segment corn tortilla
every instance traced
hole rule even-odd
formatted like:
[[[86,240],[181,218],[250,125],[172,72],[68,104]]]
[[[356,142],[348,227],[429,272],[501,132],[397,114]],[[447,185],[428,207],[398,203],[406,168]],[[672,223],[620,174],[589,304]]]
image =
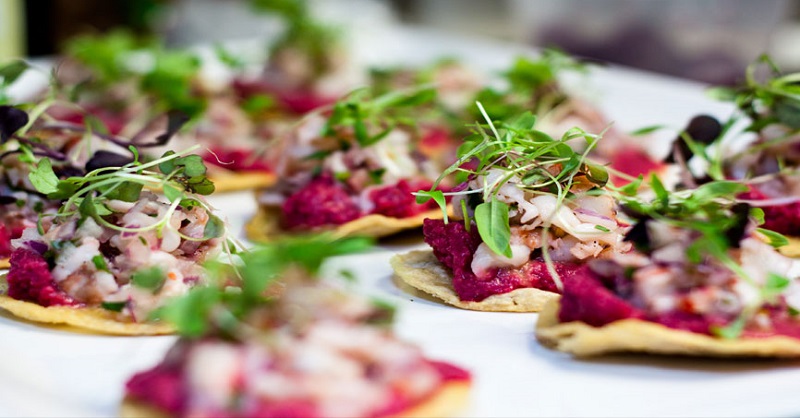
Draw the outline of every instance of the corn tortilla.
[[[6,258],[4,259],[0,259],[0,269],[8,269],[10,266],[10,259]]]
[[[425,218],[442,219],[442,212],[439,208],[412,217],[402,218],[397,218],[376,214],[367,215],[341,225],[330,228],[318,228],[305,232],[314,232],[331,231],[336,238],[355,236],[362,236],[378,238],[388,236],[409,229],[413,229],[421,227]],[[280,221],[282,214],[280,208],[272,206],[267,207],[261,206],[253,217],[245,226],[246,236],[251,240],[257,242],[267,242],[292,233],[284,230],[280,227]]]
[[[789,241],[788,244],[778,248],[778,251],[785,256],[790,257],[796,258],[800,257],[800,238],[794,237],[787,237]]]
[[[7,296],[8,285],[4,274],[0,278],[0,309],[4,309],[18,318],[33,322],[54,325],[65,325],[80,330],[112,335],[159,335],[172,334],[176,331],[172,325],[164,323],[137,323],[123,320],[117,313],[100,308],[92,307],[80,307],[58,306],[44,307],[35,303],[17,300]]]
[[[452,273],[442,264],[437,260],[432,250],[420,250],[394,256],[390,261],[396,276],[405,283],[428,294],[432,295],[448,304],[464,309],[483,311],[508,312],[539,312],[547,302],[559,296],[555,293],[533,288],[521,288],[502,294],[493,295],[479,302],[460,300],[452,285]]]
[[[431,397],[422,403],[391,417],[419,418],[428,417],[451,417],[456,416],[464,410],[467,405],[471,386],[469,382],[456,381],[447,383]],[[153,406],[125,397],[120,407],[120,417],[125,418],[169,418],[169,414]]]
[[[582,322],[559,323],[558,319],[559,301],[557,297],[548,303],[540,314],[536,326],[536,338],[544,345],[554,349],[572,354],[577,357],[588,357],[614,353],[642,353],[707,357],[740,358],[793,358],[800,357],[800,339],[783,336],[727,340],[681,330],[673,329],[656,323],[633,319],[627,319],[616,321],[601,327],[593,327]]]
[[[216,167],[211,167],[209,171],[210,180],[214,183],[216,192],[227,192],[254,189],[271,186],[275,183],[276,177],[273,173],[259,172],[255,171],[249,172],[236,172]]]

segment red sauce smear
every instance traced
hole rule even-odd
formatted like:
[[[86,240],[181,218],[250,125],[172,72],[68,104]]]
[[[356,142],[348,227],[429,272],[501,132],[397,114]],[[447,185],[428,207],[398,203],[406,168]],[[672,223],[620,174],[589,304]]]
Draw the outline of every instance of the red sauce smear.
[[[471,265],[474,253],[481,242],[476,226],[472,224],[469,232],[461,221],[452,221],[446,224],[443,220],[425,219],[423,226],[424,241],[431,246],[437,259],[453,272],[453,288],[462,301],[481,301],[492,295],[507,293],[519,288],[534,288],[554,292],[559,292],[543,260],[535,259],[518,268],[503,268],[493,269],[487,277],[478,277],[472,272]],[[554,263],[554,267],[562,280],[568,280],[580,266],[570,263]]]
[[[40,253],[20,247],[12,253],[10,261],[11,266],[7,276],[8,288],[8,296],[15,299],[33,302],[45,307],[62,305],[73,306],[80,304],[60,289],[51,275],[48,263]]]

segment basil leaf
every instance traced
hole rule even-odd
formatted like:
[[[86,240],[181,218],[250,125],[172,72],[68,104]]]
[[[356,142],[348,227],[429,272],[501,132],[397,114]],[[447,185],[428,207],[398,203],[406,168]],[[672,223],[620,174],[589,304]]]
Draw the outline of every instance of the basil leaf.
[[[475,218],[479,233],[482,239],[493,252],[509,258],[512,256],[510,244],[510,230],[508,214],[510,208],[505,204],[494,197],[488,202],[482,203],[475,208]]]

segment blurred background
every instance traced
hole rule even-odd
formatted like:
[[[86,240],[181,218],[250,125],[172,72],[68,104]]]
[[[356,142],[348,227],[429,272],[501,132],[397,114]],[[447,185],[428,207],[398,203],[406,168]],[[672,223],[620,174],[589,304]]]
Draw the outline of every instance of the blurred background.
[[[311,0],[311,6],[321,19],[343,27],[357,26],[368,33],[370,26],[402,24],[467,35],[489,37],[537,46],[556,46],[576,55],[715,84],[732,84],[740,77],[745,66],[763,53],[769,53],[784,70],[800,70],[800,2],[787,0],[471,0]],[[65,40],[80,33],[105,31],[122,25],[140,33],[163,37],[171,47],[269,36],[279,23],[254,13],[248,0],[0,0],[0,63],[14,57],[41,57],[58,53]]]

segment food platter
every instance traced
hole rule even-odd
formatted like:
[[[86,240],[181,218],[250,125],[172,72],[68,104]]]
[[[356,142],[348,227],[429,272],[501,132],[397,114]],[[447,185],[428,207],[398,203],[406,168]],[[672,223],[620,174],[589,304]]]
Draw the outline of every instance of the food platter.
[[[409,233],[384,241],[370,254],[343,257],[330,262],[331,272],[345,267],[357,275],[352,290],[377,296],[399,307],[396,329],[401,336],[417,343],[431,356],[469,367],[476,378],[468,416],[792,416],[800,412],[792,383],[800,378],[797,362],[759,361],[731,361],[635,356],[607,357],[586,361],[546,349],[535,340],[533,330],[538,314],[473,312],[450,307],[399,286],[393,279],[389,259],[396,253],[425,247],[417,236]],[[126,379],[133,373],[157,362],[175,337],[112,337],[72,333],[22,322],[0,314],[0,416],[115,416]],[[617,67],[597,68],[585,79],[568,80],[574,89],[600,106],[619,129],[629,130],[656,124],[679,129],[692,116],[700,112],[725,117],[731,109],[704,97],[702,85]],[[515,55],[528,52],[524,47],[479,39],[471,39],[417,29],[390,27],[352,34],[357,61],[378,65],[423,64],[445,55],[459,58],[481,71],[489,73],[507,65]],[[242,231],[246,220],[257,210],[251,191],[215,195],[209,200],[229,219],[235,231]],[[656,155],[665,150],[663,138],[654,137],[648,149]]]

